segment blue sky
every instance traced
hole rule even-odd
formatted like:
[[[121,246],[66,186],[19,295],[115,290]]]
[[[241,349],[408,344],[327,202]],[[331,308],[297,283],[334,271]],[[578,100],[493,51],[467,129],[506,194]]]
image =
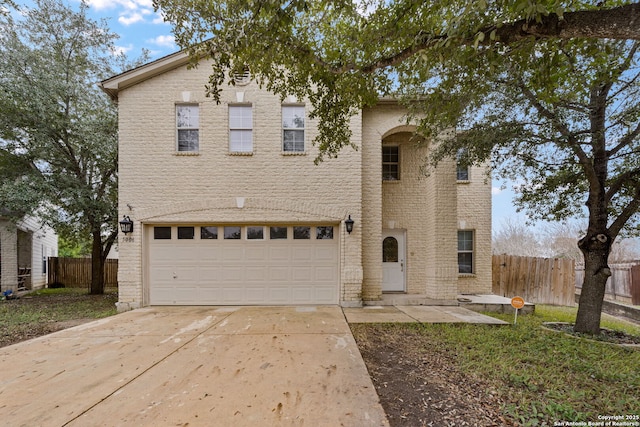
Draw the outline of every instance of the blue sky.
[[[165,56],[178,50],[171,32],[172,26],[164,22],[161,15],[153,10],[152,0],[85,0],[90,7],[89,12],[91,17],[97,20],[105,18],[111,30],[120,36],[116,43],[118,49],[133,58],[139,56],[143,49],[149,49],[152,60]],[[524,215],[516,213],[512,203],[513,193],[512,189],[500,190],[498,183],[494,183],[492,190],[493,212],[493,229],[497,230],[507,217],[512,220],[522,219],[524,222]],[[18,5],[32,6],[31,0],[17,0]],[[73,6],[80,5],[80,0],[65,0]]]

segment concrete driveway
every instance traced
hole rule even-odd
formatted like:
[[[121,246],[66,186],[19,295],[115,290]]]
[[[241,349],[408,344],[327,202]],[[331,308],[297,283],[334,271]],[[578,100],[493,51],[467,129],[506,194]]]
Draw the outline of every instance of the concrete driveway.
[[[388,422],[341,309],[336,307],[155,307],[131,311],[33,340],[0,349],[0,424],[7,426],[354,426],[387,426]]]

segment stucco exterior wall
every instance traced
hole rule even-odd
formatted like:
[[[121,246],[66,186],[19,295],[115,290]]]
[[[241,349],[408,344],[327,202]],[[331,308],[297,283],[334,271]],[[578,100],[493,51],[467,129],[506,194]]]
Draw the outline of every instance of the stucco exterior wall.
[[[211,69],[206,64],[200,64],[199,68],[188,70],[184,67],[172,70],[119,92],[119,215],[129,215],[134,222],[134,233],[120,237],[119,300],[123,310],[144,305],[143,279],[144,273],[142,223],[202,223],[206,222],[249,223],[259,221],[263,223],[326,222],[340,226],[341,270],[341,300],[346,304],[361,301],[362,273],[362,203],[361,152],[346,147],[337,159],[328,159],[316,166],[313,162],[318,152],[311,144],[317,133],[316,124],[308,118],[308,104],[305,125],[305,155],[282,154],[281,102],[279,98],[253,85],[230,87],[223,91],[221,105],[206,97],[203,90]],[[239,103],[253,106],[253,155],[229,154],[228,105]],[[176,152],[175,105],[185,103],[200,105],[200,140],[198,154]],[[361,147],[361,115],[352,118],[352,142]],[[353,234],[344,233],[342,222],[350,214],[355,221]],[[237,198],[244,198],[243,208],[238,208]],[[298,105],[305,102],[288,99]]]

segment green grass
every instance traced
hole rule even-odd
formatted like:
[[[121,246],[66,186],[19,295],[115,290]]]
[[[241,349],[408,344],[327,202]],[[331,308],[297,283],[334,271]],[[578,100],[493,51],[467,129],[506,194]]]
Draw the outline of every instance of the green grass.
[[[524,426],[549,425],[561,421],[598,421],[597,415],[639,414],[640,402],[640,350],[624,348],[612,344],[577,338],[541,328],[542,323],[548,321],[575,321],[575,309],[544,306],[536,306],[536,315],[518,316],[518,324],[501,327],[474,325],[416,325],[421,333],[429,336],[430,345],[435,345],[438,351],[454,354],[457,366],[468,374],[478,376],[490,382],[505,403],[503,411]],[[608,316],[602,321],[602,326],[640,336],[640,327]],[[513,323],[513,315],[492,315]]]
[[[115,289],[107,289],[104,295],[88,295],[87,289],[63,288],[57,289],[44,289],[32,292],[19,299],[0,301],[0,323],[3,327],[0,333],[0,347],[42,335],[59,329],[58,322],[66,322],[81,319],[97,319],[113,315],[117,312],[115,305],[117,298],[117,293]]]

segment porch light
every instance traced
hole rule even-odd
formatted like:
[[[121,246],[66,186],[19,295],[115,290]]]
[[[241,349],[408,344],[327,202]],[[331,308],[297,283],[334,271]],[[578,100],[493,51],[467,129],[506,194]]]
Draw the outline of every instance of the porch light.
[[[353,230],[354,222],[353,218],[352,220],[350,214],[347,220],[345,220],[345,224],[346,230],[350,235]]]
[[[127,234],[133,231],[133,221],[126,215],[124,215],[122,220],[119,223],[121,231],[126,235]]]

